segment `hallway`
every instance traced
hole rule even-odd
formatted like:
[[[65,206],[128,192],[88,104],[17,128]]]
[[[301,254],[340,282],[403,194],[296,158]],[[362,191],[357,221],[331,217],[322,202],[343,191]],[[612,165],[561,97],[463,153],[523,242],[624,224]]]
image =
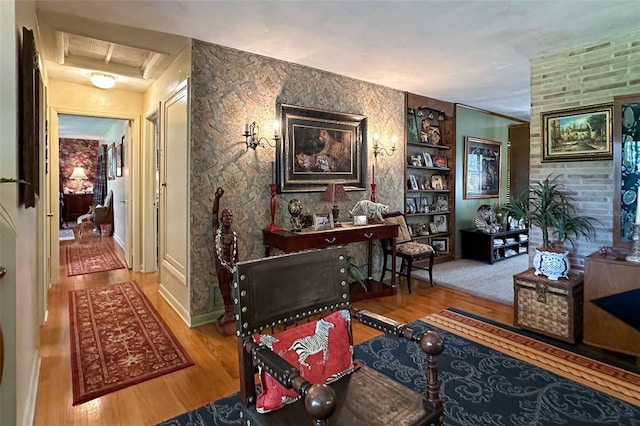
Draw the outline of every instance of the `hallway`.
[[[112,246],[122,261],[124,254],[111,237],[105,238],[93,235],[86,238],[60,242],[60,283],[49,290],[49,308],[47,324],[41,328],[41,367],[34,425],[147,425],[156,423],[188,410],[237,391],[237,366],[234,337],[220,337],[212,324],[196,329],[189,329],[167,303],[159,296],[155,273],[142,274],[123,269],[66,277],[65,246],[89,244],[101,240]],[[137,282],[153,305],[176,336],[196,365],[106,395],[76,406],[72,406],[72,389],[70,359],[69,312],[68,291],[94,287],[133,280]]]

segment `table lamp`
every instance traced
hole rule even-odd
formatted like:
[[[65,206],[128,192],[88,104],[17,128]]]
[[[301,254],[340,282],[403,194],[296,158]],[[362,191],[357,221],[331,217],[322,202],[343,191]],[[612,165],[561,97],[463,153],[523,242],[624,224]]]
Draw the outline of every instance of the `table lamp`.
[[[69,178],[70,179],[74,180],[76,183],[76,193],[79,193],[81,188],[81,184],[82,180],[88,180],[88,178],[83,167],[74,167],[73,171]]]
[[[343,186],[340,184],[329,183],[327,187],[322,197],[321,196],[321,201],[329,202],[333,202],[332,210],[332,214],[335,226],[337,227],[340,226],[338,222],[339,210],[339,206],[335,203],[343,201],[351,201],[345,190]]]

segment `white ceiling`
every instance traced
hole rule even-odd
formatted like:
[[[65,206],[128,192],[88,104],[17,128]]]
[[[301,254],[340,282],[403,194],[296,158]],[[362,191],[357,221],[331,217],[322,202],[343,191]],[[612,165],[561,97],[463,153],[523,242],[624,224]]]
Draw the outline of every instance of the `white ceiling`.
[[[529,120],[529,61],[533,58],[640,30],[640,4],[638,0],[566,0],[384,1],[230,1],[160,0],[78,1],[36,0],[38,20],[45,42],[43,54],[52,78],[85,82],[90,70],[57,64],[55,48],[55,29],[162,54],[166,61],[156,66],[159,73],[185,45],[187,38],[193,38],[341,74],[393,88],[475,107],[522,119]],[[117,87],[143,91],[153,80],[153,75],[143,79],[118,74]]]
[[[104,135],[120,120],[116,119],[63,114],[59,114],[58,133],[60,138],[86,139],[93,140],[101,140],[106,143],[111,141],[104,140]]]

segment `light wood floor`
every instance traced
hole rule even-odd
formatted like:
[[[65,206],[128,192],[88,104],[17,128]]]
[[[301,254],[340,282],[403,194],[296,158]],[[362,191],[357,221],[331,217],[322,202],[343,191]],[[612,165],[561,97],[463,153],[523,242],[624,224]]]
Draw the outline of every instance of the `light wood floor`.
[[[148,274],[134,273],[125,269],[70,277],[66,277],[65,245],[83,243],[65,240],[61,245],[60,283],[49,291],[48,322],[41,328],[41,367],[34,425],[152,425],[235,392],[239,389],[235,337],[222,337],[211,324],[189,329],[159,294],[155,273]],[[117,391],[77,406],[72,406],[72,394],[70,358],[68,291],[127,281],[136,280],[195,363],[194,366]],[[409,322],[449,307],[454,307],[508,324],[514,323],[512,307],[440,287],[430,287],[424,282],[413,283],[413,294],[407,294],[405,280],[401,279],[397,296],[374,299],[355,303],[355,307],[371,310],[397,320]],[[376,336],[379,332],[354,323],[354,337],[357,343]],[[106,240],[113,244],[112,238]]]

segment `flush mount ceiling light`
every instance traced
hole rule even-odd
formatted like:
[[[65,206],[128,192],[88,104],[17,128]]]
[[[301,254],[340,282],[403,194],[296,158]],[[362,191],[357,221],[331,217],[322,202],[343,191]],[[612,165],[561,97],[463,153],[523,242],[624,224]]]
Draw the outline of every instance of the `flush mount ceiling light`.
[[[91,73],[90,80],[93,85],[99,88],[106,89],[112,88],[115,84],[115,77],[112,75],[101,73]]]

